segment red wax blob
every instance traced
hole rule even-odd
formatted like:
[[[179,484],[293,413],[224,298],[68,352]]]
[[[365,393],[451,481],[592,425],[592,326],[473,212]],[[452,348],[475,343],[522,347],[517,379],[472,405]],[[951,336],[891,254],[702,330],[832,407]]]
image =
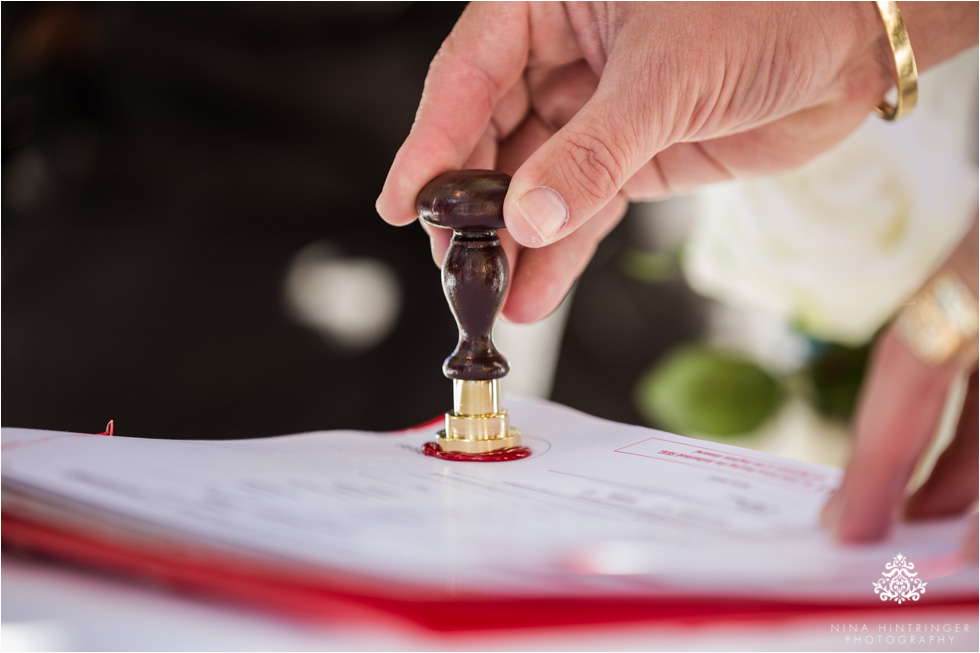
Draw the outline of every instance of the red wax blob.
[[[532,452],[528,447],[515,447],[479,454],[445,451],[435,442],[428,442],[423,446],[422,451],[425,455],[445,460],[463,462],[500,462],[518,460],[529,457]]]

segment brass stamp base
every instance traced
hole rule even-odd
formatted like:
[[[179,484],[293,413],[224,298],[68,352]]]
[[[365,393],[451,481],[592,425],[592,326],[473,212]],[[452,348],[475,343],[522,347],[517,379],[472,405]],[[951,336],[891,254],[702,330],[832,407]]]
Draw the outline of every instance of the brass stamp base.
[[[522,447],[519,429],[510,427],[508,411],[499,408],[498,382],[494,380],[478,381],[454,380],[454,411],[446,414],[446,428],[438,432],[436,443],[442,451],[446,452],[479,455],[488,454]]]
[[[509,418],[507,411],[485,415],[460,415],[453,413],[447,413],[446,418],[445,438],[461,440],[489,440],[508,437],[510,433]]]
[[[483,439],[455,438],[449,436],[445,430],[439,431],[437,435],[437,443],[443,451],[447,451],[471,454],[483,454],[495,452],[501,450],[522,447],[520,431],[515,428],[509,428],[505,436]]]

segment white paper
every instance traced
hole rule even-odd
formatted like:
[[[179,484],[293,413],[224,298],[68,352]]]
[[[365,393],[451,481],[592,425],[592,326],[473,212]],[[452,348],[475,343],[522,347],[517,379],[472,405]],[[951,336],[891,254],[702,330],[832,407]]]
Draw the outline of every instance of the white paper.
[[[509,595],[694,595],[798,598],[816,601],[875,600],[872,586],[898,552],[914,563],[930,597],[976,595],[977,569],[961,565],[958,551],[970,528],[968,518],[901,526],[882,544],[844,547],[833,543],[819,525],[819,511],[841,478],[841,470],[601,420],[544,401],[509,398],[506,405],[534,455],[525,460],[499,463],[448,462],[422,455],[420,447],[434,436],[431,427],[390,434],[335,431],[237,441],[187,441],[75,435],[3,428],[2,480],[5,488],[70,501],[79,508],[208,540],[213,545],[424,587]]]

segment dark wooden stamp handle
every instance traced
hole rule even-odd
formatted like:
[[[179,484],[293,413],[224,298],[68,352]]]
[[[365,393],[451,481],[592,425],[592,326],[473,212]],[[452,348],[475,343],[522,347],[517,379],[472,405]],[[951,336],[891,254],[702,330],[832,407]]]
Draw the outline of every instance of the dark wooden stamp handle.
[[[446,378],[464,380],[489,380],[501,378],[509,372],[509,364],[492,343],[492,328],[503,301],[509,281],[509,267],[496,230],[505,226],[502,209],[510,178],[507,174],[485,170],[462,170],[443,174],[429,182],[419,194],[416,205],[420,219],[432,226],[453,229],[453,234],[442,268],[443,288],[459,330],[459,340],[456,348],[443,364],[443,372]]]

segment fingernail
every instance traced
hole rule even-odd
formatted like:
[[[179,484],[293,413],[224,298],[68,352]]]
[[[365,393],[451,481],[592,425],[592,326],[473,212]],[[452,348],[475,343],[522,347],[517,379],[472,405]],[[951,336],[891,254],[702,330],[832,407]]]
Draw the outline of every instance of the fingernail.
[[[375,201],[375,209],[379,216],[385,219],[385,213],[383,210],[383,203],[386,194],[383,189]]]
[[[440,257],[440,253],[437,249],[437,243],[435,239],[430,239],[430,250],[432,258],[436,266],[440,269],[442,268],[443,264],[444,255]]]
[[[550,243],[568,220],[568,210],[564,201],[558,193],[549,188],[539,187],[528,192],[516,203],[525,219],[544,244]]]
[[[975,522],[970,536],[966,540],[964,548],[962,550],[966,561],[975,565],[980,564],[980,535],[978,535],[978,528],[976,522]]]
[[[821,521],[826,528],[832,532],[835,531],[840,517],[842,498],[839,491],[834,494],[823,508],[820,515]]]

